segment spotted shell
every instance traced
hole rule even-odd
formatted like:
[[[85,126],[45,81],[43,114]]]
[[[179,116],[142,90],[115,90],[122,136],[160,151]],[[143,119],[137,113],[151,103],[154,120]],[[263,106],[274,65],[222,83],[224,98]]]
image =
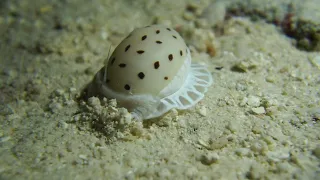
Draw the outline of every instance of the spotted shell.
[[[188,49],[182,37],[173,29],[159,25],[154,25],[135,30],[119,44],[112,54],[107,65],[107,77],[106,82],[110,88],[119,93],[132,94],[147,94],[158,95],[162,89],[170,83],[184,63],[188,52]]]
[[[182,38],[175,30],[165,26],[159,25],[154,25],[134,30],[116,48],[105,64],[95,76],[93,80],[89,85],[87,89],[88,96],[99,96],[117,99],[119,105],[128,109],[136,119],[141,120],[159,117],[173,108],[184,109],[190,108],[202,99],[207,89],[212,83],[212,76],[205,66],[191,62],[191,56],[190,51]]]

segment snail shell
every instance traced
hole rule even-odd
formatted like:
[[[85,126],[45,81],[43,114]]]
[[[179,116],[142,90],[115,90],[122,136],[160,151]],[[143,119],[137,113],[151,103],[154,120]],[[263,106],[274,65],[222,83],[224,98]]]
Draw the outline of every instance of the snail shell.
[[[187,109],[194,105],[202,99],[207,89],[212,83],[212,76],[205,66],[191,62],[190,50],[186,45],[182,37],[173,29],[160,25],[153,25],[142,28],[134,29],[116,48],[106,63],[95,76],[87,91],[88,96],[101,96],[117,99],[119,105],[128,109],[136,119],[141,120],[159,117],[173,108],[180,109]]]

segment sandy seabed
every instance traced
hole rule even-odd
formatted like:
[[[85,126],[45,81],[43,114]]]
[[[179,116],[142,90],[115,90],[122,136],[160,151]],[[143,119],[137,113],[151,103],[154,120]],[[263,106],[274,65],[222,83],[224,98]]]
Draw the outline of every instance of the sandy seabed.
[[[312,0],[301,2],[295,0],[269,1],[249,0],[244,5],[239,1],[186,1],[156,0],[144,1],[80,0],[56,1],[36,0],[32,1],[2,0],[0,6],[0,179],[220,179],[316,179],[320,177],[320,69],[319,0]],[[209,89],[204,99],[193,108],[185,111],[172,110],[161,118],[142,122],[133,122],[125,108],[117,108],[117,100],[92,98],[86,101],[79,99],[82,89],[88,84],[107,58],[109,48],[114,49],[134,28],[146,26],[154,23],[166,25],[176,29],[185,40],[192,52],[193,61],[207,65],[214,79],[214,83]],[[307,22],[306,28],[301,30],[294,23]]]

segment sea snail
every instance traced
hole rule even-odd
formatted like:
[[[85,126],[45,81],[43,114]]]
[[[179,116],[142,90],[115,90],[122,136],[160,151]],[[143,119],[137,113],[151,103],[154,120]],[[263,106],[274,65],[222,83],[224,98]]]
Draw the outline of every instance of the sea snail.
[[[119,44],[111,55],[106,61],[105,66],[101,68],[87,88],[87,96],[99,96],[117,99],[118,105],[128,109],[136,120],[140,120],[149,119],[161,116],[173,108],[180,109],[186,109],[191,107],[201,100],[208,88],[212,83],[212,76],[205,66],[191,62],[190,50],[186,45],[183,39],[174,29],[160,25],[152,25],[143,28],[139,28],[134,30]]]

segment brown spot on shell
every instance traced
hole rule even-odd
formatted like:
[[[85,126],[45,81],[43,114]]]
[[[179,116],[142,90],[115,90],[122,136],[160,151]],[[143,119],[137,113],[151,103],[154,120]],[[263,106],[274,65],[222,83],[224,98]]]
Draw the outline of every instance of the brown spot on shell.
[[[159,34],[160,32],[160,30],[158,30],[157,29],[156,34]]]
[[[142,50],[138,50],[137,52],[138,54],[142,54],[146,51]]]
[[[125,90],[130,90],[131,87],[127,84],[124,86]]]
[[[160,62],[158,61],[157,60],[154,64],[154,68],[157,69],[160,67]]]
[[[160,40],[156,41],[157,44],[162,44],[162,41],[158,41]]]
[[[122,63],[118,65],[120,66],[119,67],[123,68],[126,67],[126,64]]]
[[[145,75],[143,72],[139,72],[141,73],[138,73],[138,77],[141,79],[142,79],[146,76]]]
[[[125,52],[127,52],[129,50],[130,46],[129,44],[127,47],[126,45]]]
[[[169,53],[168,58],[171,62],[173,60],[173,56],[174,55],[170,54]]]
[[[168,77],[166,76],[163,78],[166,80],[168,80]]]
[[[144,40],[147,38],[147,35],[143,35],[145,36],[142,36],[141,40],[143,41]]]
[[[111,60],[110,64],[113,65],[116,59],[114,56]]]

